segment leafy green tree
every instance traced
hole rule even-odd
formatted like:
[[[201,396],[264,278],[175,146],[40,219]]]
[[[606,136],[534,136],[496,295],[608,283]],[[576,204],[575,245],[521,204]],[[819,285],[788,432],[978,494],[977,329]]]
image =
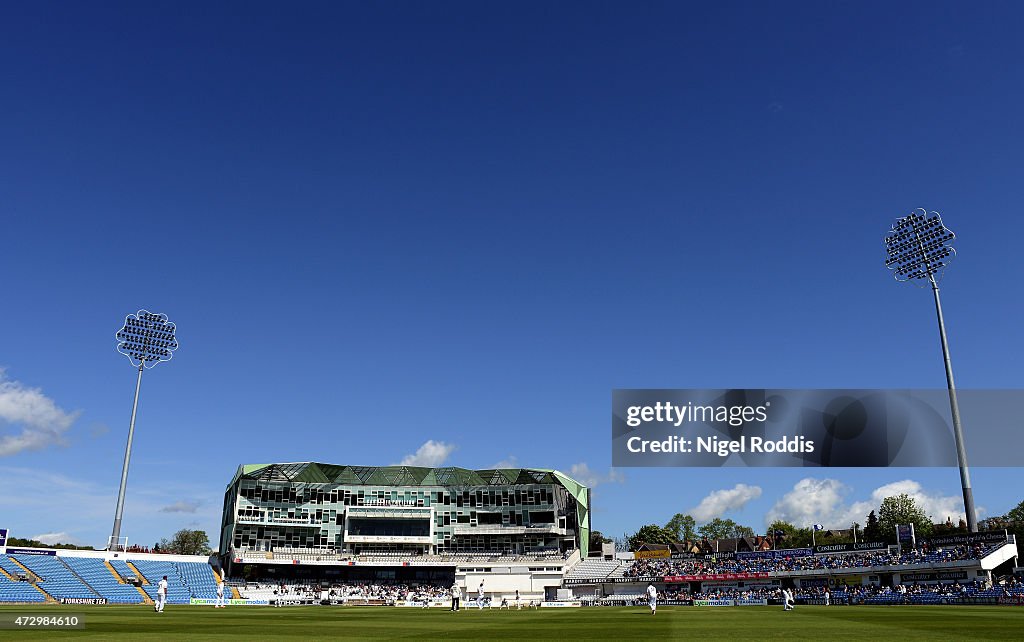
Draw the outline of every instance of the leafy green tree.
[[[696,539],[697,535],[696,530],[696,523],[694,518],[687,514],[676,513],[663,528],[671,534],[675,541],[679,542]]]
[[[171,553],[183,555],[209,555],[211,551],[209,544],[209,538],[205,531],[197,530],[182,529],[175,533],[171,540],[163,539],[159,542],[157,546],[160,551],[166,553]]]
[[[874,510],[871,510],[866,519],[866,524],[864,528],[864,540],[868,542],[889,541],[889,538],[883,537],[878,518]]]
[[[613,540],[603,535],[600,531],[594,530],[590,531],[589,546],[589,550],[592,552],[601,550],[602,544],[612,542]]]
[[[783,520],[777,520],[770,525],[767,532],[769,536],[778,531],[783,534],[776,539],[776,548],[780,549],[787,548],[798,548],[810,546],[812,542],[811,530],[808,528],[799,528]]]
[[[1024,522],[1024,500],[1015,507],[1015,508],[1010,510],[1006,515],[1006,519],[1010,521]]]
[[[747,526],[740,525],[730,519],[716,518],[704,524],[698,528],[697,533],[700,537],[705,538],[709,540],[742,537],[752,537],[756,534],[753,529]]]
[[[628,542],[629,550],[634,551],[638,550],[643,544],[670,544],[673,540],[672,534],[662,527],[654,524],[649,524],[642,527],[635,533],[628,538]]]
[[[736,537],[752,538],[756,536],[756,533],[753,528],[743,525],[737,524],[734,531]]]
[[[94,550],[92,546],[81,546],[73,544],[62,543],[46,544],[37,540],[12,537],[7,538],[7,546],[18,547],[46,548],[59,549],[82,550]]]
[[[904,492],[903,494],[884,498],[878,512],[878,520],[882,535],[886,540],[893,541],[896,536],[896,524],[914,524],[915,536],[919,538],[930,536],[933,527],[932,520],[927,516],[922,508],[918,506],[915,499]]]

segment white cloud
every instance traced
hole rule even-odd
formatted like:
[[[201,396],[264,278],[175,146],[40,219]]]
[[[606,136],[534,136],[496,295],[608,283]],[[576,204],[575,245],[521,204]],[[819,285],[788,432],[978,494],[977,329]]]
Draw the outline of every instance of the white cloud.
[[[610,468],[607,475],[603,475],[596,471],[592,471],[584,461],[571,466],[568,475],[588,488],[594,488],[603,483],[621,483],[625,481],[624,474],[614,468]]]
[[[872,495],[873,502],[876,508],[884,498],[905,493],[914,499],[917,505],[935,522],[944,522],[948,516],[955,523],[966,516],[963,507],[963,500],[961,496],[946,496],[930,493],[924,490],[918,482],[908,479],[887,484],[875,490]],[[985,509],[979,508],[978,512],[983,513]]]
[[[888,483],[873,490],[869,499],[846,503],[851,489],[835,479],[823,479],[805,478],[800,481],[770,509],[765,518],[766,525],[778,519],[789,522],[799,527],[805,527],[818,522],[828,529],[848,528],[855,522],[863,525],[869,512],[873,510],[877,511],[884,498],[905,493],[913,498],[916,502],[933,521],[942,522],[949,516],[955,523],[964,516],[961,498],[928,492],[917,482],[909,479]]]
[[[729,511],[742,509],[747,503],[758,498],[762,495],[762,489],[757,486],[751,486],[740,483],[730,489],[716,490],[710,493],[694,508],[688,512],[697,522],[706,522],[719,517]]]
[[[396,465],[411,466],[436,467],[442,465],[456,448],[455,445],[433,440],[428,440],[414,453],[406,456]]]
[[[78,412],[68,413],[59,407],[38,388],[30,388],[17,381],[7,379],[4,370],[0,368],[0,423],[6,423],[21,428],[20,434],[6,434],[0,437],[0,456],[10,456],[26,450],[37,450],[53,445],[65,445],[64,434],[79,416]]]
[[[38,541],[51,546],[58,543],[67,544],[80,545],[80,542],[73,536],[66,532],[58,532],[54,533],[47,533],[35,535],[31,539]]]
[[[163,507],[159,509],[160,512],[169,513],[196,513],[201,502],[195,501],[187,501],[181,500],[169,505]]]
[[[507,458],[500,461],[491,466],[492,469],[497,469],[520,468],[517,458],[513,455],[509,455]]]
[[[792,489],[776,502],[766,515],[765,519],[766,525],[777,520],[783,520],[801,528],[816,523],[822,524],[827,528],[847,528],[853,520],[847,522],[839,516],[850,511],[850,507],[844,507],[843,502],[850,489],[836,479],[824,479],[804,478],[797,482]],[[861,516],[857,521],[863,523],[865,517]]]

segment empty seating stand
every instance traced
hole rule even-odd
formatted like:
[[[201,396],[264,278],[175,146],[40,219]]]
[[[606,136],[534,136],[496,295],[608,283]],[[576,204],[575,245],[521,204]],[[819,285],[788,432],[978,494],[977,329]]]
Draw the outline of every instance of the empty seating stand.
[[[27,568],[42,580],[37,585],[57,600],[64,598],[83,599],[103,597],[82,582],[60,558],[54,555],[12,555],[11,557]]]
[[[208,563],[194,562],[178,562],[177,565],[181,576],[192,597],[207,599],[215,599],[217,586],[211,567]]]
[[[191,595],[187,586],[179,573],[177,565],[172,561],[132,560],[133,564],[144,576],[150,582],[141,588],[155,601],[157,596],[158,583],[163,576],[167,576],[168,585],[167,604],[189,604]]]
[[[142,595],[131,585],[120,583],[105,565],[101,559],[95,558],[73,557],[61,558],[67,566],[110,603],[119,604],[136,604],[144,602]]]
[[[31,583],[9,578],[6,574],[0,573],[0,603],[40,603],[46,600],[45,596],[33,587]],[[14,578],[18,578],[25,573],[22,569],[18,567],[5,555],[0,555],[0,567]]]
[[[109,562],[116,572],[126,581],[130,581],[135,578],[141,581],[143,578],[138,575],[135,571],[130,568],[125,560],[119,559],[111,559]]]
[[[600,580],[608,577],[619,569],[620,563],[616,560],[607,560],[595,558],[589,558],[582,560],[571,569],[566,575],[566,579],[591,579]]]

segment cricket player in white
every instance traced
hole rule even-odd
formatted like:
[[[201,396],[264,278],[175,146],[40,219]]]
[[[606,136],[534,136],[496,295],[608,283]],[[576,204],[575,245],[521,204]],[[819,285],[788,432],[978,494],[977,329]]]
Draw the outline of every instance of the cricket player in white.
[[[461,591],[456,582],[452,586],[450,590],[451,594],[452,603],[451,610],[454,612],[460,610],[459,604],[461,596]]]
[[[782,589],[782,595],[784,606],[784,610],[788,611],[794,609],[793,602],[793,597],[792,592],[788,589]]]
[[[477,602],[479,611],[483,609],[484,598],[485,594],[484,589],[484,583],[482,580],[478,588],[478,598]]]
[[[217,598],[215,608],[225,608],[224,591],[224,582],[222,577],[218,582],[217,587]]]
[[[646,590],[647,595],[650,608],[652,616],[656,614],[657,602],[657,591],[653,584],[649,584]]]
[[[163,612],[166,601],[168,588],[167,576],[163,576],[163,578],[158,582],[157,599],[155,606],[155,611],[161,613]]]

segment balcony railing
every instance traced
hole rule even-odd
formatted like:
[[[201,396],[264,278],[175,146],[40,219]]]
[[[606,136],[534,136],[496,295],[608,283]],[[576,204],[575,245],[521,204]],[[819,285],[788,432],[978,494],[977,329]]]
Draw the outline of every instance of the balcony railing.
[[[453,531],[454,535],[515,535],[538,534],[554,534],[564,536],[569,534],[569,529],[559,527],[553,523],[548,524],[533,524],[520,526],[516,525],[486,524],[471,525],[463,524],[455,525]]]
[[[301,526],[321,528],[325,525],[319,521],[315,521],[311,518],[298,518],[276,517],[269,516],[263,517],[239,516],[236,523],[243,524],[278,525],[279,526]]]

